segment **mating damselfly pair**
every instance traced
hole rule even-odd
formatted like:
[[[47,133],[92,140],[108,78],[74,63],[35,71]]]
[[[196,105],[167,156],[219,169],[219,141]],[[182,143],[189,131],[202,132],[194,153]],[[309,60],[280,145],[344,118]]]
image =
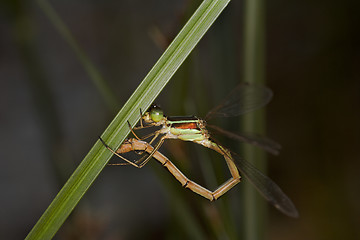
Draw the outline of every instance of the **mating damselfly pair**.
[[[228,117],[241,115],[264,106],[269,102],[272,97],[272,91],[268,88],[244,83],[239,85],[217,106],[210,111],[203,119],[193,116],[187,116],[167,117],[159,106],[153,104],[148,111],[143,114],[141,113],[140,125],[133,128],[129,126],[135,138],[127,139],[116,152],[111,148],[100,138],[103,144],[111,151],[126,162],[112,165],[130,165],[141,168],[153,157],[169,170],[169,171],[183,186],[204,197],[212,201],[219,198],[238,183],[242,180],[240,173],[246,177],[255,187],[263,197],[279,210],[285,214],[292,217],[297,217],[298,213],[293,203],[283,192],[280,187],[251,164],[239,156],[215,141],[212,137],[212,135],[208,128],[216,132],[237,140],[252,144],[274,154],[278,153],[280,145],[265,137],[253,134],[236,134],[212,125],[206,124],[208,120],[214,117]],[[190,141],[211,149],[217,152],[223,156],[226,162],[232,177],[215,190],[211,191],[189,179],[166,157],[158,151],[161,146],[166,139],[179,139],[185,141]],[[147,135],[140,138],[134,131],[151,127],[158,127],[158,129]],[[131,161],[120,154],[134,151],[140,154],[140,158]]]

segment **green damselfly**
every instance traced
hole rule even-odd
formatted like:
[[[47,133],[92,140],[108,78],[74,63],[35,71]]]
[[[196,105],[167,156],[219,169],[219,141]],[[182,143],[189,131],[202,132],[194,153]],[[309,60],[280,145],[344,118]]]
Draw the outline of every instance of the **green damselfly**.
[[[266,87],[246,84],[239,84],[223,101],[223,102],[211,110],[204,119],[199,118],[195,116],[188,116],[166,117],[159,106],[154,105],[141,117],[140,126],[132,128],[133,135],[138,139],[131,139],[126,142],[116,151],[113,150],[103,142],[108,149],[131,165],[140,168],[143,166],[153,157],[162,163],[175,177],[185,187],[212,201],[217,199],[241,181],[240,173],[244,175],[253,184],[263,197],[279,210],[285,214],[292,217],[297,217],[298,213],[293,203],[273,181],[262,173],[251,164],[218,143],[213,138],[207,127],[212,129],[231,138],[243,141],[258,146],[271,153],[277,154],[280,147],[278,144],[262,136],[246,134],[236,134],[212,125],[208,125],[206,121],[214,117],[226,117],[237,116],[257,109],[267,104],[270,100],[272,96],[272,91]],[[160,153],[158,151],[161,146],[166,139],[179,139],[185,141],[190,141],[214,150],[222,155],[225,159],[228,167],[231,174],[231,178],[215,190],[211,191],[188,179],[177,169],[173,163]],[[124,158],[121,154],[131,151],[143,151],[147,153],[142,157],[134,162]],[[134,131],[154,126],[161,128],[146,136],[139,138]],[[141,140],[152,138],[148,143]],[[123,163],[111,165],[125,165]]]

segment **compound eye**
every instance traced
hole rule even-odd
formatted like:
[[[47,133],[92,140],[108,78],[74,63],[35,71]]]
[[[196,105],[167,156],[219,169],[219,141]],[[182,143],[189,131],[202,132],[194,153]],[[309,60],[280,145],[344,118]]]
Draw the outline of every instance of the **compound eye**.
[[[162,120],[164,116],[163,111],[160,107],[155,105],[156,106],[153,106],[150,112],[150,116],[151,118],[154,122],[158,122]]]

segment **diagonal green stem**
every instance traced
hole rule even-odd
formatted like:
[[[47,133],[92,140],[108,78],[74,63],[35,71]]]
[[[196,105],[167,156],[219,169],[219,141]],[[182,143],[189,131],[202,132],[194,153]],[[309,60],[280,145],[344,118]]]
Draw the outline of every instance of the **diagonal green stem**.
[[[139,119],[139,109],[147,109],[164,87],[189,54],[219,15],[226,6],[230,0],[208,0],[203,2],[158,61],[145,78],[101,136],[114,149],[118,148],[130,131],[127,122],[128,120],[133,126]],[[55,234],[102,170],[106,165],[112,155],[98,140],[69,179],[28,235],[26,239],[51,239]]]
[[[103,98],[109,107],[113,110],[117,110],[118,100],[117,100],[113,91],[106,83],[94,64],[90,60],[86,54],[81,48],[67,27],[47,0],[37,0],[38,5],[43,11],[47,16],[61,36],[62,36],[72,49],[77,57],[84,67],[90,78],[93,82],[101,94]]]

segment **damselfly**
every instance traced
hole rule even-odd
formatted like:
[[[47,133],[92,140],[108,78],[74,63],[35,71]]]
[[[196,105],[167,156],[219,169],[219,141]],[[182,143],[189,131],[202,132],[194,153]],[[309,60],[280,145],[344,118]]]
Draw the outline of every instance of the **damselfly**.
[[[240,115],[252,111],[265,105],[269,102],[272,96],[272,91],[265,87],[246,84],[241,84],[232,91],[224,100],[221,104],[211,110],[204,119],[193,116],[170,117],[166,117],[159,106],[154,105],[141,117],[140,126],[132,129],[133,134],[138,140],[136,141],[132,140],[125,143],[116,151],[113,150],[103,142],[106,147],[129,164],[139,168],[143,167],[152,157],[156,158],[160,162],[169,164],[167,168],[182,184],[185,187],[212,201],[217,199],[241,181],[240,171],[255,186],[262,196],[278,209],[285,214],[292,217],[297,217],[298,213],[293,203],[273,181],[258,170],[252,165],[214,140],[207,128],[207,126],[218,132],[232,138],[256,145],[274,154],[277,154],[280,146],[269,139],[255,135],[236,134],[212,125],[207,125],[206,120],[215,117],[227,117]],[[187,178],[164,156],[157,151],[166,139],[179,139],[185,141],[190,141],[214,150],[222,155],[225,159],[231,175],[231,178],[215,190],[211,191],[191,181]],[[130,161],[119,154],[125,153],[124,149],[131,151],[136,151],[140,150],[148,153],[136,161]],[[144,129],[143,128],[157,126],[161,128],[144,137],[139,138],[133,130]],[[141,141],[141,140],[152,138],[148,143]],[[139,147],[134,143],[141,143]],[[128,148],[130,143],[132,148]]]

